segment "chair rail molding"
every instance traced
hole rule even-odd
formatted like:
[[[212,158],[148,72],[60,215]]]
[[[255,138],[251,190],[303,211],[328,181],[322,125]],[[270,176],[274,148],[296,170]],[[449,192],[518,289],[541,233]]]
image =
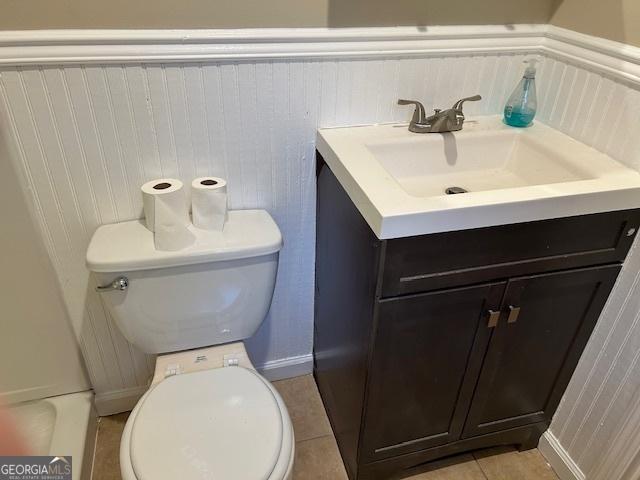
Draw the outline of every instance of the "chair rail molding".
[[[508,53],[548,54],[593,69],[627,82],[640,84],[640,48],[575,32],[550,25],[398,27],[344,28],[293,28],[209,30],[56,30],[12,31],[0,32],[0,65],[18,65],[157,63],[256,60],[261,59],[308,59],[317,58],[409,56]]]
[[[543,54],[561,59],[581,67],[601,73],[634,86],[640,86],[640,48],[609,40],[580,33],[550,25],[546,29],[541,45],[541,50]]]
[[[73,63],[87,64],[96,63],[216,61],[231,60],[355,57],[376,57],[394,55],[407,55],[517,52],[537,50],[547,27],[543,25],[511,26],[457,26],[418,28],[414,27],[330,28],[293,28],[218,30],[75,30],[8,31],[0,32],[0,64],[11,65]]]

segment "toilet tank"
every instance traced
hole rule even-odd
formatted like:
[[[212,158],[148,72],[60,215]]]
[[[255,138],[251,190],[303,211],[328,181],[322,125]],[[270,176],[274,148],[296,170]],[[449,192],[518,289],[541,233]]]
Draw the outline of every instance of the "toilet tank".
[[[282,246],[282,237],[277,225],[268,213],[262,210],[231,210],[223,232],[211,232],[190,227],[196,238],[194,244],[186,249],[174,252],[155,250],[152,234],[140,220],[100,226],[92,238],[87,253],[87,266],[95,274],[98,285],[108,287],[113,283],[115,288],[103,289],[100,293],[116,324],[128,341],[146,353],[163,353],[214,345],[246,339],[254,334],[268,313],[273,295],[278,265],[278,253]],[[124,290],[119,288],[126,283]]]

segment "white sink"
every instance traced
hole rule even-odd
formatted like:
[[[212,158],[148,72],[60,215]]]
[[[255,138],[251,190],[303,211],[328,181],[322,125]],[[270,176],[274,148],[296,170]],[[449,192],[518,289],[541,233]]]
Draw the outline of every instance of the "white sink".
[[[480,227],[640,207],[640,175],[598,151],[538,122],[526,129],[516,129],[504,125],[499,117],[480,117],[465,122],[463,131],[443,134],[417,134],[409,132],[406,125],[388,125],[323,129],[318,130],[318,150],[379,238],[390,238]],[[468,193],[446,195],[446,189],[457,186]]]
[[[423,197],[443,195],[447,187],[455,186],[473,192],[594,179],[593,173],[577,165],[561,151],[552,150],[541,141],[533,136],[522,135],[517,130],[500,130],[496,131],[470,132],[466,135],[453,133],[415,136],[411,138],[395,138],[371,142],[366,145],[375,158],[408,194]]]

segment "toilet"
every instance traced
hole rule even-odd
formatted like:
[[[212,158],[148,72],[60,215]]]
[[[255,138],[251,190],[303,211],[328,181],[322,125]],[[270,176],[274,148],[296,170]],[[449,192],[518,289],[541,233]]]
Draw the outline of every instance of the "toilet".
[[[223,232],[202,231],[191,227],[196,239],[192,246],[180,251],[156,251],[152,234],[140,220],[100,226],[92,237],[87,253],[87,265],[97,278],[99,291],[117,326],[128,340],[144,352],[158,355],[151,385],[130,414],[123,433],[120,449],[121,474],[124,480],[214,479],[235,480],[290,480],[292,473],[295,440],[290,417],[280,396],[273,386],[254,369],[242,342],[254,334],[268,313],[275,285],[282,236],[273,219],[263,210],[230,211]]]

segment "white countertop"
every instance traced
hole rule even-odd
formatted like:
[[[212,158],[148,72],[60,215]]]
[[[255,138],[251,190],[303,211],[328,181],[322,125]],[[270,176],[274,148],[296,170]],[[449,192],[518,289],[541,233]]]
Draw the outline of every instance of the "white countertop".
[[[499,116],[471,118],[467,120],[462,131],[451,134],[417,134],[409,132],[406,125],[383,125],[318,129],[317,149],[379,239],[386,239],[531,221],[640,207],[640,174],[624,166],[606,155],[563,134],[539,122],[526,129],[514,129],[503,124]],[[552,183],[527,184],[509,188],[487,189],[456,195],[434,194],[410,194],[402,184],[374,154],[372,146],[387,143],[391,145],[415,145],[415,149],[424,147],[424,142],[435,142],[469,144],[484,134],[504,131],[516,138],[511,132],[517,132],[525,143],[528,139],[550,151],[561,152],[562,162],[568,170],[579,171],[580,178]],[[442,160],[425,154],[424,162],[437,162]],[[479,169],[467,171],[467,177],[475,171],[483,172]]]

